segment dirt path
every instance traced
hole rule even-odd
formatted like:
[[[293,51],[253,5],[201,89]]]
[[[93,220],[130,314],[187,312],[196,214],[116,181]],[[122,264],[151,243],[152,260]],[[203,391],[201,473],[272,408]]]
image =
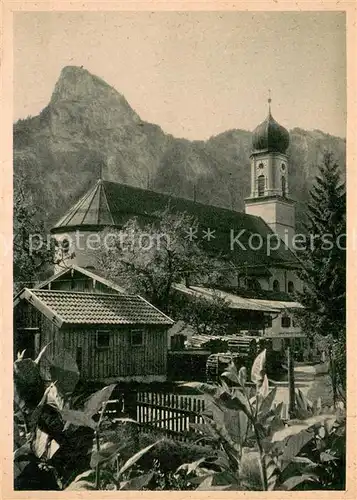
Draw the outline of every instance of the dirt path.
[[[295,388],[300,389],[303,393],[311,402],[315,401],[319,396],[324,404],[333,404],[331,383],[328,375],[326,374],[316,375],[314,366],[305,365],[307,366],[295,366]],[[283,402],[288,403],[289,399],[289,391],[287,382],[282,382],[278,384],[277,394],[276,398],[277,402]]]

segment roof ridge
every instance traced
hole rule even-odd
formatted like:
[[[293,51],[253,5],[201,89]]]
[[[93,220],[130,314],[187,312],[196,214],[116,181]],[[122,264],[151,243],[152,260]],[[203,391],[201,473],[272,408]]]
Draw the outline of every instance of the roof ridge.
[[[199,201],[195,201],[189,198],[185,198],[173,195],[174,194],[165,193],[158,191],[151,190],[140,187],[127,184],[119,182],[104,180],[102,184],[111,184],[116,186],[120,186],[142,192],[150,193],[161,196],[168,199],[168,201],[172,199],[187,202],[195,205],[217,209],[229,213],[237,215],[241,215],[248,218],[260,219],[261,217],[250,214],[245,213],[247,212],[241,211],[233,210],[229,208],[223,207],[217,205],[204,203]]]
[[[132,297],[130,298],[136,297],[142,300],[146,300],[141,297],[141,296],[137,294],[117,293],[105,293],[89,292],[74,290],[66,290],[42,289],[35,288],[31,289],[27,289],[34,293],[55,293],[60,294],[58,293],[69,294],[76,294],[81,295],[79,294],[86,295],[86,296],[90,295],[98,297]]]

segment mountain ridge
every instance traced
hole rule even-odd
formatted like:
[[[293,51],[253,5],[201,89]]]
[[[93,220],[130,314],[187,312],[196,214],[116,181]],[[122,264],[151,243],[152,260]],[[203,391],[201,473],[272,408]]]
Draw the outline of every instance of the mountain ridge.
[[[250,152],[251,132],[237,128],[223,132],[206,140],[191,140],[175,137],[164,132],[160,126],[142,120],[123,95],[100,78],[82,68],[67,65],[61,72],[48,105],[37,116],[17,121],[14,125],[14,173],[24,175],[35,202],[39,207],[39,216],[50,226],[101,176],[108,180],[191,199],[195,193],[197,201],[240,211],[244,209],[244,199],[250,192]],[[345,140],[320,131],[307,131],[296,127],[290,131],[290,146],[288,152],[290,159],[290,188],[292,197],[297,199],[298,222],[302,219],[308,190],[317,171],[316,165],[321,162],[324,150],[332,149],[343,173],[345,169]]]

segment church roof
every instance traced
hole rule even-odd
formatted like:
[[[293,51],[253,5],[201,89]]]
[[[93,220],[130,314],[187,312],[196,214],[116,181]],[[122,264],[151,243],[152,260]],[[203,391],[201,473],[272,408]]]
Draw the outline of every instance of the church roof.
[[[252,310],[269,313],[274,313],[291,310],[292,309],[303,309],[302,305],[287,295],[279,297],[269,296],[269,293],[259,295],[259,293],[252,294],[251,296],[247,295],[244,290],[227,291],[215,288],[216,289],[200,286],[193,286],[187,287],[182,284],[175,284],[174,289],[189,296],[200,297],[212,300],[218,297],[225,299],[227,302],[227,307],[231,309],[248,310]]]
[[[58,221],[55,227],[67,227],[85,225],[97,226],[98,225],[114,225],[114,221],[108,203],[103,181],[99,180],[92,189],[91,189]]]
[[[52,229],[52,233],[61,233],[67,231],[79,229],[98,230],[107,226],[122,227],[130,218],[137,217],[145,223],[154,220],[156,214],[168,208],[175,213],[186,213],[197,221],[199,228],[196,241],[200,241],[211,254],[215,255],[220,254],[247,268],[248,266],[265,269],[264,266],[280,265],[297,267],[298,263],[294,254],[281,242],[280,247],[267,253],[267,238],[274,233],[261,217],[222,208],[139,188],[113,182],[100,180],[60,220]],[[208,228],[214,231],[214,237],[208,240],[203,238],[205,232]],[[261,248],[255,249],[259,244],[261,238]],[[271,246],[276,246],[274,239]],[[251,237],[251,246],[249,243]]]
[[[290,139],[289,138],[289,132],[274,119],[269,108],[269,112],[267,118],[262,123],[257,126],[253,132],[252,143],[252,153],[263,152],[274,152],[285,153],[288,148]]]

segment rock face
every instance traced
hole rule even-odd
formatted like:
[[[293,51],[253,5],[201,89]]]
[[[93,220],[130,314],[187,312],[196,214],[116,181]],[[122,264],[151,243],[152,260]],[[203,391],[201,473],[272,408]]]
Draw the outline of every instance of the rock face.
[[[225,132],[206,141],[190,141],[165,134],[159,126],[142,121],[123,96],[101,79],[78,67],[65,67],[62,71],[49,103],[38,116],[20,120],[14,126],[14,174],[23,173],[39,209],[39,217],[44,219],[49,226],[102,175],[105,179],[150,189],[192,199],[195,190],[197,201],[239,210],[243,209],[244,199],[250,192],[250,169],[249,156],[251,145],[251,132],[237,129]],[[305,131],[297,128],[290,131],[290,189],[292,197],[297,200],[297,220],[301,219],[308,192],[325,149],[332,150],[343,171],[345,167],[345,140],[317,131]]]

